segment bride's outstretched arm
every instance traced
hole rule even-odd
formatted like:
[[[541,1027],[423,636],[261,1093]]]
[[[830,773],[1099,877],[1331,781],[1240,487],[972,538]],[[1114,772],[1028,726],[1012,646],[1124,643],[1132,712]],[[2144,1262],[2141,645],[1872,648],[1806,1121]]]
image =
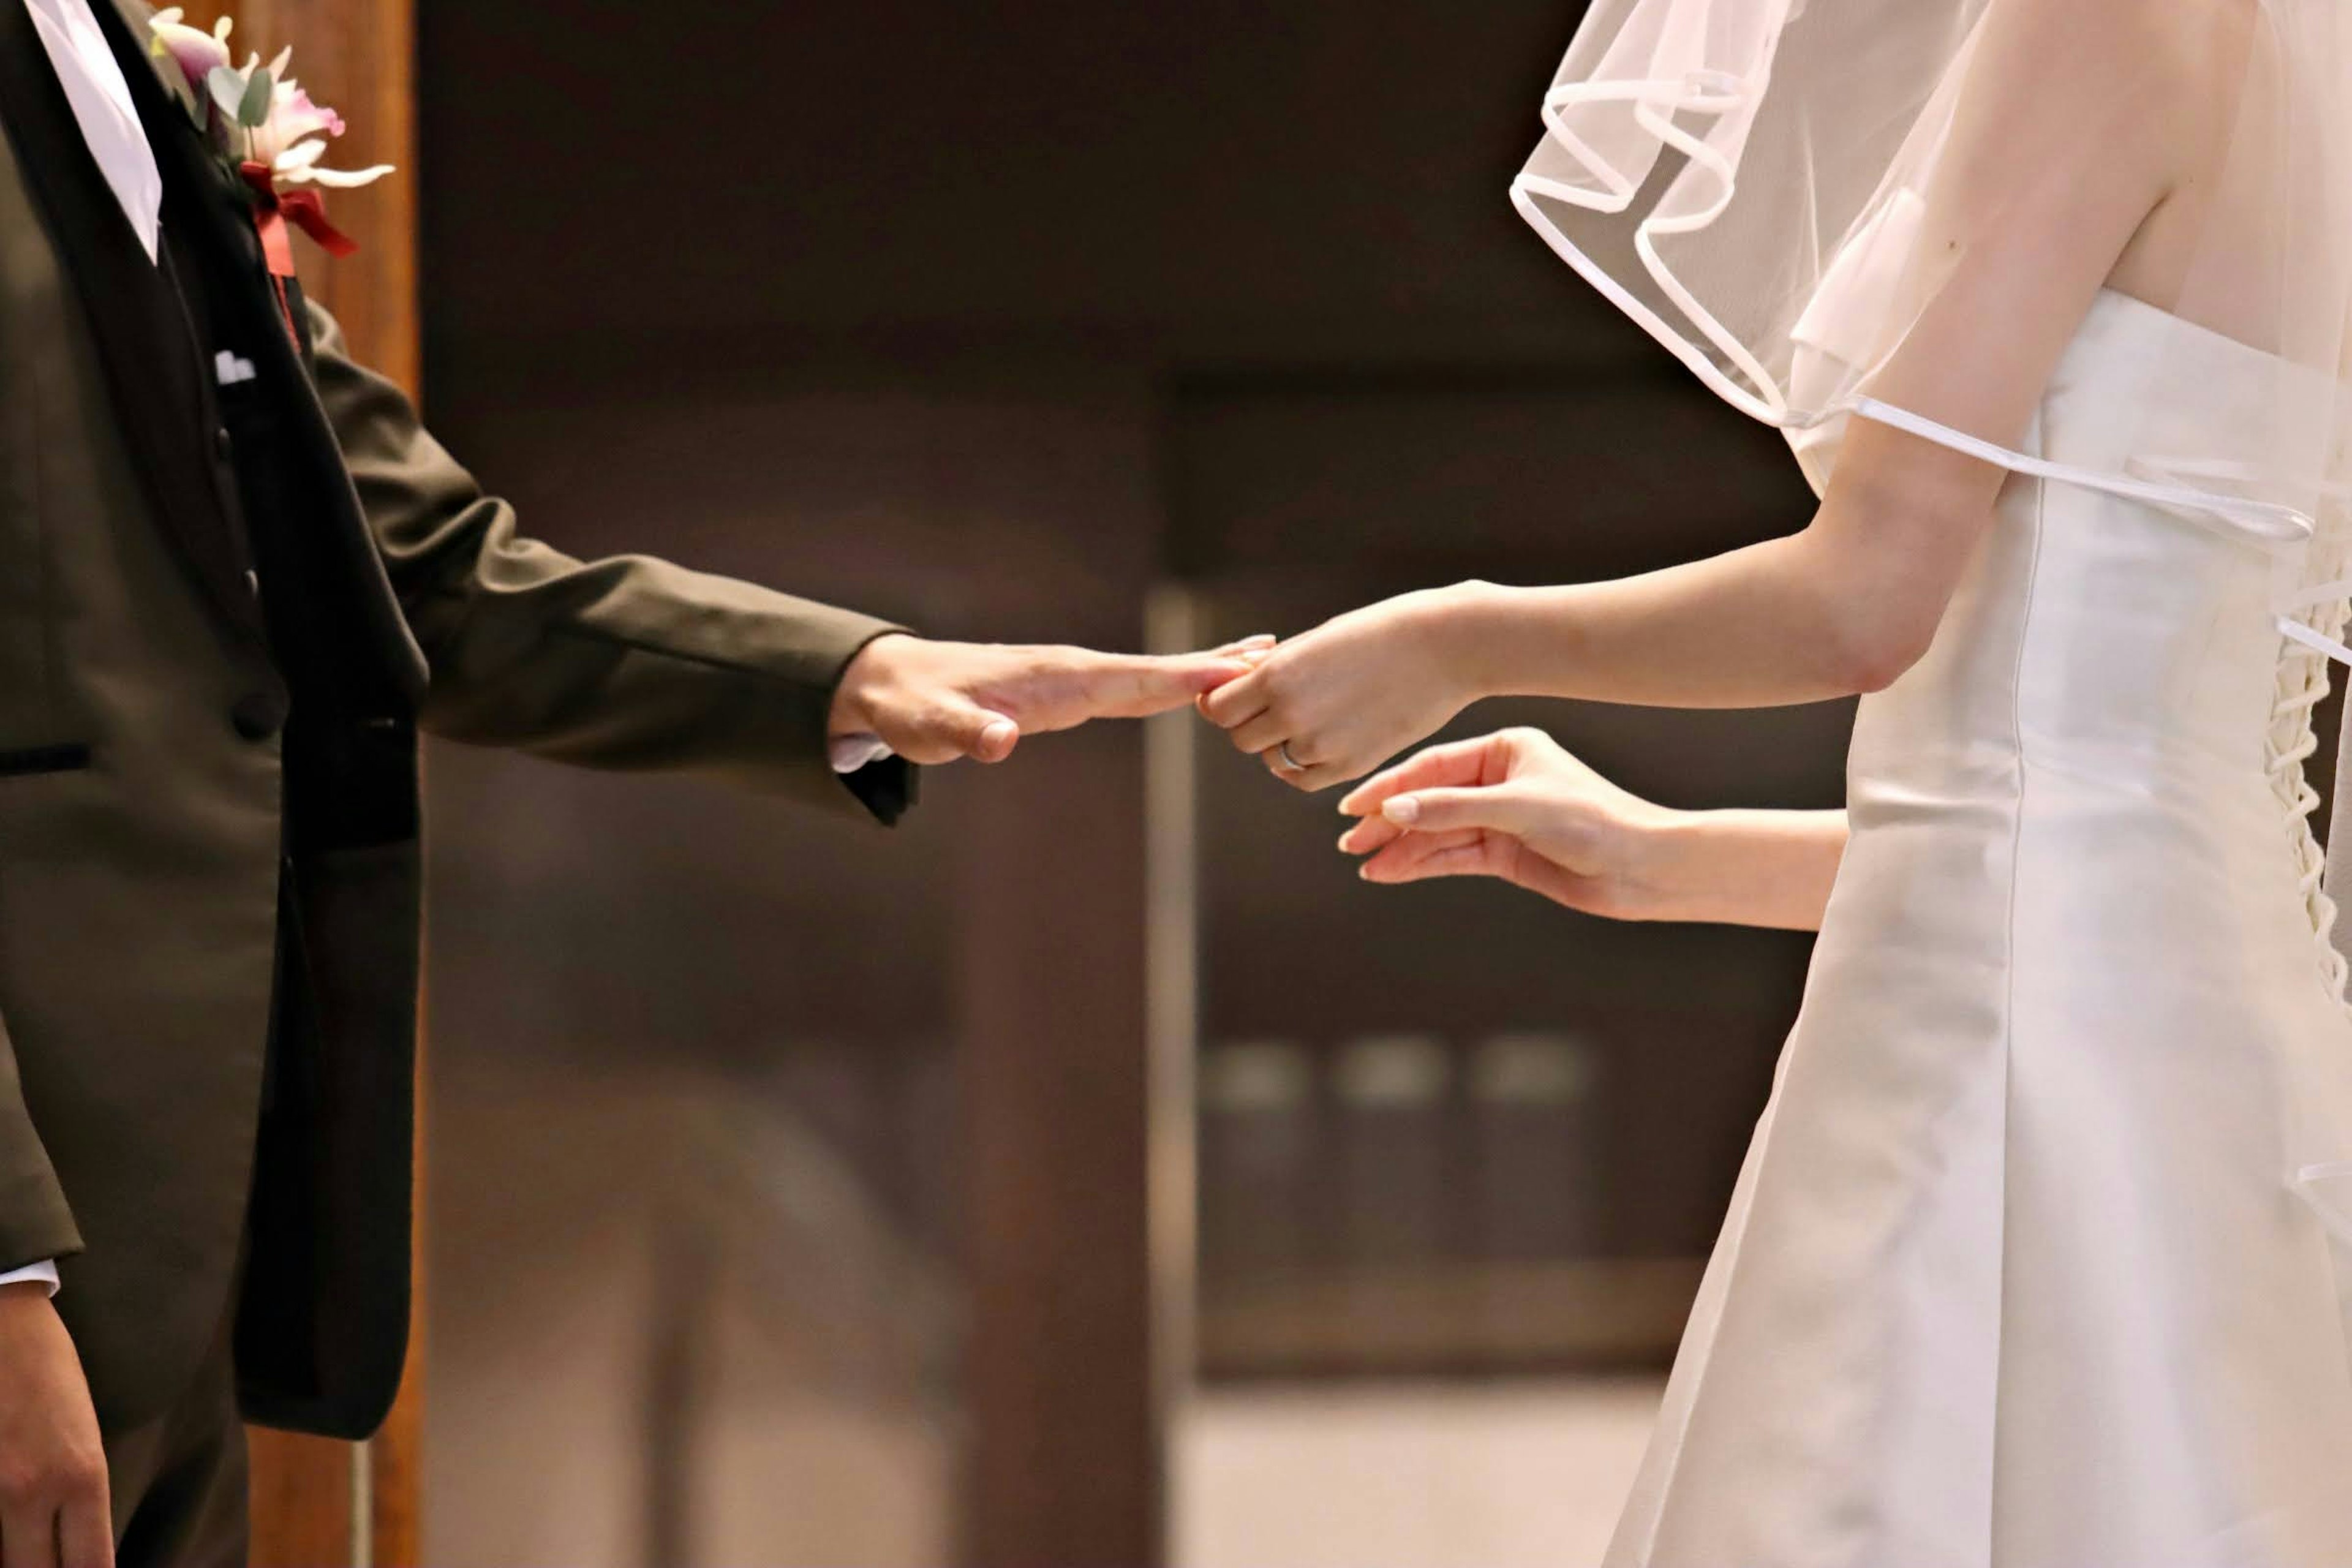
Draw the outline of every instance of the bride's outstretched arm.
[[[1283,645],[1249,676],[1210,696],[1202,710],[1241,750],[1264,756],[1287,782],[1312,790],[1357,776],[1487,696],[1543,696],[1687,708],[1760,707],[1810,702],[1877,689],[1924,653],[1969,558],[1987,530],[2002,472],[1991,465],[1891,427],[1855,421],[1817,517],[1804,531],[1709,558],[1622,580],[1537,588],[1471,583],[1401,596],[1339,616]]]
[[[1885,687],[1924,654],[1960,576],[1986,531],[2004,473],[1988,463],[1889,426],[1856,419],[1845,438],[1836,475],[1811,525],[1799,532],[1678,566],[1613,581],[1523,589],[1469,584],[1447,592],[1448,635],[1460,637],[1463,677],[1475,695],[1537,695],[1689,708],[1777,706],[1865,693]]]
[[[1751,810],[1677,811],[1641,799],[1601,777],[1539,731],[1515,728],[1473,741],[1431,748],[1362,784],[1340,802],[1341,812],[1360,818],[1339,840],[1342,851],[1365,857],[1360,873],[1370,882],[1391,884],[1456,876],[1489,876],[1516,884],[1578,910],[1619,920],[1701,921],[1797,930],[1817,930],[1847,841],[1844,811]]]
[[[1859,416],[1852,419],[1818,514],[1800,533],[1646,575],[1606,583],[1517,590],[1474,584],[1403,596],[1340,617],[1295,638],[1202,705],[1240,749],[1263,757],[1287,783],[1315,790],[1360,775],[1483,696],[1509,693],[1685,707],[1775,706],[1868,691],[1888,683],[1922,654],[1988,525],[2005,470],[1962,451]],[[2230,90],[2241,79],[2250,6],[2168,6],[2143,0],[2009,0],[1988,12],[1944,148],[1926,183],[1906,287],[1920,302],[1867,384],[1874,398],[1950,430],[2012,448],[2023,436],[2061,356],[2104,285],[2128,281],[2161,302],[2204,186],[2194,176],[2229,146]]]

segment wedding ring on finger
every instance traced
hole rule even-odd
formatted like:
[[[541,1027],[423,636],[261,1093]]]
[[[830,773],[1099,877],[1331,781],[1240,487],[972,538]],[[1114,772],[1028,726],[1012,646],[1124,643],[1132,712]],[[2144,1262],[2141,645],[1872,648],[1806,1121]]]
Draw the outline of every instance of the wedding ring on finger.
[[[1289,742],[1286,740],[1278,743],[1276,752],[1282,766],[1289,772],[1305,772],[1307,765],[1295,757],[1290,749]]]

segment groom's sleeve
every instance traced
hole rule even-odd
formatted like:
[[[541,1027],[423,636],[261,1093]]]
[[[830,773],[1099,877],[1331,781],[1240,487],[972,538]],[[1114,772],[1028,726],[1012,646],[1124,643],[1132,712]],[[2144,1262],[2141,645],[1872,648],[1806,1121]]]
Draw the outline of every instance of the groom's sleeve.
[[[18,1079],[15,1053],[4,1021],[0,1019],[0,1270],[13,1274],[80,1251],[83,1245],[69,1207],[24,1100]]]
[[[583,563],[519,533],[513,508],[491,496],[425,431],[410,400],[392,383],[352,362],[332,316],[310,304],[317,385],[396,594],[432,671],[420,721],[431,731],[465,742],[516,747],[562,761],[613,769],[670,769],[716,774],[892,820],[912,801],[914,769],[890,757],[841,778],[828,763],[826,726],[834,693],[852,658],[875,637],[900,629],[884,621],[638,555]]]

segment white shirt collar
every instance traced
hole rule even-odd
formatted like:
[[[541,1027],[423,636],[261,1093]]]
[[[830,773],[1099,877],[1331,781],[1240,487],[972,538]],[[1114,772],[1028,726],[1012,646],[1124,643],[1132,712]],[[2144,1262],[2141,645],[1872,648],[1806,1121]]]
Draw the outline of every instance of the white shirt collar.
[[[89,0],[24,0],[93,157],[152,261],[159,255],[162,178],[126,80],[89,5]]]

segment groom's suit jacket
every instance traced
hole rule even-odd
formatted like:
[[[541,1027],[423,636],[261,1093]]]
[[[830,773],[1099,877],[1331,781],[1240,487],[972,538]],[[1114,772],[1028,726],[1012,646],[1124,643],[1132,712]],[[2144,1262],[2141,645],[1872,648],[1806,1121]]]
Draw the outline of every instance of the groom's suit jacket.
[[[882,622],[638,557],[582,564],[532,541],[427,434],[399,391],[348,359],[334,322],[294,295],[299,342],[273,295],[249,216],[141,48],[145,13],[98,5],[165,177],[163,262],[152,262],[101,177],[21,5],[0,6],[0,1269],[61,1258],[58,1301],[110,1431],[152,1416],[182,1391],[234,1304],[241,1394],[254,1420],[340,1436],[372,1431],[396,1391],[406,1338],[419,882],[416,730],[609,768],[673,768],[738,778],[835,808],[895,816],[912,776],[886,763],[845,789],[825,765],[825,715],[840,672]]]

